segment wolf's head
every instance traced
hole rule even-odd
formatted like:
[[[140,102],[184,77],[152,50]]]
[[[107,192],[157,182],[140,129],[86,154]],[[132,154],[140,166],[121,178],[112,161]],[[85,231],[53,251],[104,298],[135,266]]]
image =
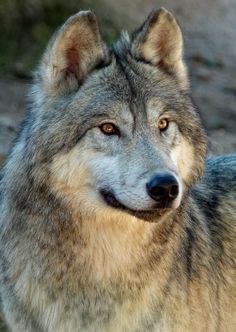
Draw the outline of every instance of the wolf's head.
[[[71,204],[71,208],[96,213],[102,210],[106,213],[133,214],[140,216],[147,214],[157,217],[167,211],[172,211],[180,206],[185,194],[202,173],[206,149],[205,137],[199,117],[192,104],[189,94],[187,73],[183,58],[183,41],[181,31],[174,17],[165,8],[152,12],[142,26],[130,37],[126,33],[109,49],[101,39],[95,16],[91,11],[81,12],[70,18],[55,35],[50,42],[39,68],[34,89],[34,106],[29,120],[22,134],[25,138],[25,145],[32,164],[42,168],[34,175],[40,177],[44,170],[44,179],[52,192]]]

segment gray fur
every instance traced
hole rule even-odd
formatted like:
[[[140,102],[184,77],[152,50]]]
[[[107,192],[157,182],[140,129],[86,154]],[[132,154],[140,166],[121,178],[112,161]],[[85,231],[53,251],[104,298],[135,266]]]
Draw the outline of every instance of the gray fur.
[[[0,290],[5,318],[12,332],[116,331],[234,331],[236,300],[236,211],[236,156],[227,156],[206,160],[207,139],[198,113],[192,103],[190,94],[179,75],[180,63],[175,76],[175,63],[167,70],[167,62],[154,65],[140,55],[142,43],[146,43],[147,34],[162,16],[175,27],[175,21],[164,9],[153,13],[139,30],[130,38],[125,34],[108,51],[101,41],[93,14],[86,12],[73,17],[60,31],[65,31],[73,20],[78,20],[80,26],[93,35],[90,48],[81,51],[83,40],[77,52],[88,52],[89,61],[83,69],[73,70],[76,63],[71,55],[72,65],[50,82],[50,88],[46,88],[45,74],[53,61],[52,48],[58,37],[54,37],[37,73],[30,97],[30,108],[3,170],[1,182],[0,275]],[[169,172],[175,176],[181,189],[176,205],[168,209],[157,209],[146,191],[146,184],[157,172]],[[116,209],[107,205],[100,193],[104,189],[112,191],[127,210]],[[114,122],[119,127],[120,135],[105,136],[98,127],[104,122]],[[171,119],[167,131],[161,133],[156,125],[160,116],[167,116]],[[180,166],[175,163],[172,153],[181,146]]]

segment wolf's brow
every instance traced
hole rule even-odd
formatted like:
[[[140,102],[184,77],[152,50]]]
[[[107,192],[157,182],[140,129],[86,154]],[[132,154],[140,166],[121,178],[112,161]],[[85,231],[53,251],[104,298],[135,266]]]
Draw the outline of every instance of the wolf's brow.
[[[134,97],[135,99],[137,94],[131,82],[128,74],[129,66],[125,65],[116,53],[115,52],[117,63],[117,65],[120,69],[124,75],[128,84],[129,88],[130,88],[130,92],[132,97],[129,104],[129,109],[131,114],[133,118],[134,124],[135,122],[135,111],[132,105],[134,102]],[[128,71],[127,69],[128,66]]]

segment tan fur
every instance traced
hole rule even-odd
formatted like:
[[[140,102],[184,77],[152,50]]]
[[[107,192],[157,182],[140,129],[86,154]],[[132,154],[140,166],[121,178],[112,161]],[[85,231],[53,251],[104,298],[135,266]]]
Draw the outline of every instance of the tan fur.
[[[182,137],[181,136],[180,140],[171,152],[171,157],[178,170],[179,174],[181,174],[181,179],[182,177],[183,182],[188,183],[190,175],[191,175],[193,166],[194,166],[194,161],[196,157],[195,155],[194,157],[194,150],[190,143],[184,138]],[[183,156],[183,152],[184,150],[184,154]]]
[[[129,221],[127,225],[127,214],[122,212],[115,211],[108,207],[104,210],[104,204],[98,194],[94,190],[93,178],[87,166],[90,160],[94,157],[94,153],[90,152],[85,152],[78,160],[78,148],[76,147],[66,155],[58,156],[53,162],[51,170],[52,178],[52,186],[57,195],[63,198],[71,207],[75,223],[80,224],[81,216],[81,211],[83,219],[88,220],[89,226],[86,223],[81,225],[80,232],[82,232],[81,237],[86,239],[86,247],[84,255],[79,254],[83,266],[87,266],[88,271],[93,268],[93,275],[97,276],[98,280],[104,281],[119,270],[126,271],[128,266],[135,263],[134,251],[139,256],[142,251],[141,249],[143,245],[147,244],[152,228],[146,233],[147,227],[145,222],[139,221],[134,217],[128,216]],[[133,234],[132,238],[129,234]]]

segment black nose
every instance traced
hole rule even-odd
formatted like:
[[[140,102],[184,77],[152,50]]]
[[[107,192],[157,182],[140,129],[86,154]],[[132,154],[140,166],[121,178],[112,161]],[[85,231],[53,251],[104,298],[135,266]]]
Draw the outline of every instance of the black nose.
[[[169,202],[173,200],[178,196],[179,190],[178,183],[176,179],[173,175],[169,174],[159,174],[152,178],[151,181],[146,184],[147,189],[148,193],[152,199],[163,204],[164,201]]]

